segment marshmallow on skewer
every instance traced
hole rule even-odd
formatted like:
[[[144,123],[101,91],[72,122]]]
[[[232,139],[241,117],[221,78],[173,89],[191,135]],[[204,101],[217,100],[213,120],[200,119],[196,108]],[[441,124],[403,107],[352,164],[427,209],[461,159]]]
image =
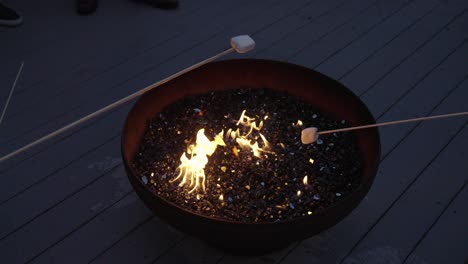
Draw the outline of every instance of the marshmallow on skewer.
[[[151,85],[133,93],[98,110],[57,130],[22,147],[4,156],[0,156],[0,163],[14,156],[38,145],[76,126],[94,118],[112,109],[128,102],[155,88],[168,82],[190,71],[215,60],[232,52],[235,51],[239,53],[246,53],[255,48],[255,42],[249,35],[242,35],[231,38],[231,48],[186,68],[162,80],[156,82]],[[21,67],[17,77],[18,78],[21,71]],[[10,94],[12,93],[13,89],[12,87]],[[8,106],[8,99],[6,104]]]
[[[319,136],[317,132],[319,130],[315,127],[310,127],[302,130],[301,135],[301,142],[304,144],[310,144],[314,142],[318,139],[318,135]]]
[[[234,50],[239,53],[245,53],[250,51],[254,49],[255,47],[255,42],[250,36],[246,35],[241,35],[239,36],[238,36],[231,38],[231,45]]]

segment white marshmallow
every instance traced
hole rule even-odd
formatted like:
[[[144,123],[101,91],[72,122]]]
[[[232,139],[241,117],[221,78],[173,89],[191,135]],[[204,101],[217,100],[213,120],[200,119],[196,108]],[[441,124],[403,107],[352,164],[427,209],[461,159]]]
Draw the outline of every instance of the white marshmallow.
[[[301,135],[301,142],[304,144],[310,144],[314,142],[318,139],[317,128],[315,127],[310,127],[302,130]]]
[[[231,46],[239,53],[244,53],[249,52],[249,51],[254,49],[255,47],[255,42],[250,36],[246,35],[241,35],[239,36],[238,36],[231,38]]]

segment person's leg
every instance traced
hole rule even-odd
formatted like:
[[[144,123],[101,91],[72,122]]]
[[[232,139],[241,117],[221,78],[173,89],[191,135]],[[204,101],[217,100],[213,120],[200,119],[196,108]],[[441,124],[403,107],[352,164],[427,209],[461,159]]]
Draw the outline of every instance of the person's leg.
[[[0,3],[0,26],[17,26],[21,24],[23,20],[21,16],[19,15],[13,10],[5,6]]]
[[[178,7],[178,0],[142,0],[146,3],[158,8],[167,9],[173,9]]]
[[[98,4],[98,0],[77,0],[77,10],[80,15],[88,15],[93,13],[96,11]]]

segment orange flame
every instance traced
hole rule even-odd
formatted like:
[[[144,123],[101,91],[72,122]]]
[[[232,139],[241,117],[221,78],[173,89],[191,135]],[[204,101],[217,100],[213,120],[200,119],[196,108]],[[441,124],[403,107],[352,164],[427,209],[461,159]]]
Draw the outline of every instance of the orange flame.
[[[187,183],[189,184],[189,188],[191,187],[190,193],[194,192],[200,185],[205,192],[205,185],[206,177],[204,171],[205,166],[208,162],[208,157],[206,156],[211,156],[215,151],[218,145],[225,146],[225,143],[222,138],[224,132],[223,131],[216,135],[214,140],[210,141],[204,134],[204,129],[200,129],[197,134],[196,140],[196,144],[188,146],[188,151],[191,155],[190,159],[187,157],[185,151],[180,158],[181,164],[178,168],[180,172],[177,177],[172,180],[171,179],[171,183],[181,178],[183,179],[179,184],[179,186],[183,186]]]
[[[229,137],[237,143],[242,150],[247,150],[252,151],[253,155],[260,158],[262,153],[274,153],[269,151],[270,145],[265,136],[260,133],[256,136],[251,135],[255,131],[260,131],[263,126],[263,121],[260,121],[259,125],[256,124],[255,118],[251,118],[245,115],[246,111],[244,109],[236,125],[241,125],[249,130],[245,134],[238,128],[234,131],[230,128],[225,135],[223,131],[216,135],[213,141],[211,141],[204,135],[204,129],[201,129],[197,132],[196,143],[188,146],[187,151],[183,153],[180,159],[181,163],[178,168],[179,172],[177,177],[170,181],[171,183],[181,179],[179,186],[181,187],[187,184],[192,189],[187,193],[191,193],[201,187],[205,192],[205,185],[206,177],[204,169],[209,160],[208,159],[216,150],[218,146],[226,146],[226,145],[222,137],[225,136],[227,140]],[[234,146],[233,151],[236,156],[239,156],[240,151]],[[260,138],[264,147],[260,147],[257,141]],[[190,154],[190,158],[187,157],[187,153]],[[219,199],[223,199],[222,195]]]
[[[252,144],[252,140],[248,139],[254,130],[259,131],[263,128],[263,121],[260,121],[259,125],[256,124],[255,118],[251,118],[244,114],[247,112],[244,109],[236,125],[238,126],[241,125],[249,129],[246,134],[242,134],[239,128],[235,131],[229,130],[226,136],[229,136],[238,143],[241,149],[247,150],[251,150],[256,157],[260,158],[262,152],[269,153],[273,153],[268,149],[270,149],[270,145],[265,136],[260,133],[259,132],[259,136],[263,143],[264,147],[260,147],[256,139]]]

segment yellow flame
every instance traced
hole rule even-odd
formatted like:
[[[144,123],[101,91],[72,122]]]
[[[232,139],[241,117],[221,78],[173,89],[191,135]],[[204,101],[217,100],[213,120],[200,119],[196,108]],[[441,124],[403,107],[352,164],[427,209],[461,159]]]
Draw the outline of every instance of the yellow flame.
[[[257,127],[255,120],[255,118],[251,118],[246,115],[245,116],[246,110],[243,110],[239,119],[237,123],[236,124],[237,126],[242,125],[249,128],[250,129],[247,134],[243,135],[243,137],[247,137],[252,133],[254,129],[258,131],[263,127],[263,121],[260,121],[259,125]],[[240,135],[238,134],[238,136],[242,136]],[[240,129],[236,130],[239,131],[239,130]]]
[[[200,185],[205,192],[205,185],[206,177],[204,171],[205,166],[208,162],[208,156],[212,155],[216,149],[218,145],[225,146],[225,143],[222,138],[224,132],[222,131],[218,134],[212,142],[206,137],[204,133],[204,129],[200,129],[197,133],[196,141],[196,145],[190,145],[188,149],[190,154],[191,154],[190,158],[187,157],[185,151],[180,158],[181,164],[178,168],[179,172],[178,176],[171,181],[171,183],[178,180],[178,179],[182,178],[181,183],[180,181],[179,186],[184,186],[186,183],[192,189],[188,192],[191,193],[197,189]]]
[[[223,130],[211,142],[204,134],[204,129],[201,129],[197,132],[196,143],[188,146],[187,151],[183,153],[180,159],[181,163],[178,168],[179,172],[177,177],[170,181],[171,183],[175,181],[180,180],[179,186],[183,186],[187,184],[191,190],[187,193],[191,193],[201,187],[205,192],[205,184],[206,178],[204,169],[208,161],[208,157],[213,154],[218,146],[226,146],[222,136],[224,136],[226,140],[230,139],[234,141],[239,145],[240,149],[234,146],[232,150],[235,157],[239,156],[241,150],[248,150],[252,152],[254,156],[261,158],[261,153],[274,153],[269,151],[270,145],[265,136],[260,133],[254,133],[259,135],[253,135],[254,131],[260,131],[264,124],[261,120],[258,126],[254,118],[248,117],[244,109],[236,125],[245,127],[242,129],[238,128],[234,131],[233,129],[229,129],[225,135]],[[257,140],[261,140],[263,147],[260,147]],[[226,168],[221,167],[221,171],[225,172]],[[186,156],[190,154],[190,159]],[[224,199],[221,195],[220,199]]]
[[[299,119],[296,123],[292,123],[292,126],[299,127],[297,126],[302,126],[303,124],[304,123],[300,120]]]
[[[254,130],[259,131],[263,128],[263,121],[260,121],[259,125],[257,126],[255,119],[245,115],[246,111],[244,109],[236,125],[238,126],[241,125],[249,129],[246,134],[241,133],[239,127],[236,131],[228,130],[229,135],[233,140],[235,139],[239,146],[243,149],[251,150],[255,156],[260,158],[262,152],[269,153],[273,153],[269,151],[270,147],[270,144],[265,137],[265,136],[260,133],[258,133],[261,140],[262,140],[264,147],[260,147],[257,141],[258,137],[252,140],[247,138],[251,135]]]

